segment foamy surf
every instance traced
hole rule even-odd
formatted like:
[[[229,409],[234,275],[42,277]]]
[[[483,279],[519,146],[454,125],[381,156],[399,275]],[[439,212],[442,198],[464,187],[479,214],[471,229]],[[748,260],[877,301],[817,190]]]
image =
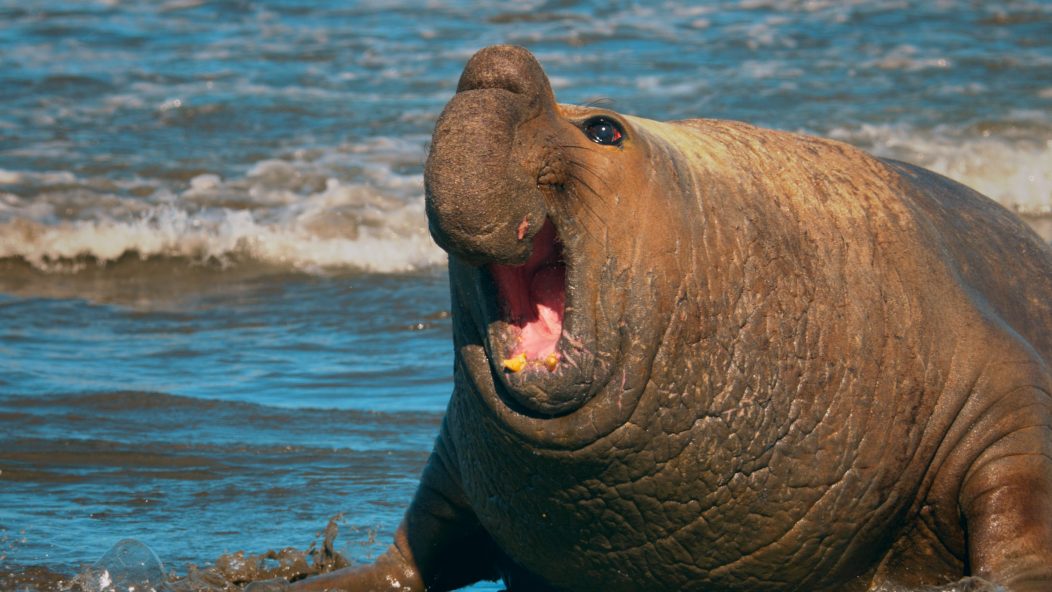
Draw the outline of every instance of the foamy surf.
[[[0,192],[0,258],[20,260],[43,272],[77,272],[89,266],[103,266],[125,258],[186,260],[196,264],[227,266],[250,261],[289,270],[314,273],[349,270],[399,274],[444,264],[445,254],[430,241],[424,212],[422,179],[419,173],[399,174],[392,167],[404,166],[405,158],[392,158],[389,146],[374,142],[368,155],[349,158],[356,150],[332,150],[258,162],[241,177],[229,181],[209,172],[192,177],[180,192],[139,180],[116,183],[109,179],[83,178],[66,171],[46,172],[0,171],[0,185],[17,185],[28,198]],[[332,174],[341,171],[355,180],[347,181]]]
[[[304,272],[321,272],[333,270],[355,270],[388,273],[411,271],[438,265],[445,260],[443,253],[433,245],[426,231],[422,199],[384,212],[352,213],[343,225],[310,212],[281,221],[267,221],[258,213],[246,210],[218,209],[193,213],[168,204],[152,207],[132,219],[104,218],[63,222],[54,225],[20,218],[0,224],[0,258],[14,258],[24,260],[38,270],[49,272],[76,272],[90,265],[106,265],[129,255],[142,259],[161,258],[180,258],[203,264],[231,265],[245,259]],[[388,220],[384,225],[366,226],[374,216]],[[344,216],[335,211],[332,216],[338,220]]]
[[[16,188],[17,192],[0,192],[0,259],[23,261],[41,272],[75,272],[129,258],[181,260],[195,264],[225,267],[247,262],[306,273],[353,271],[399,274],[444,265],[445,255],[429,238],[424,210],[422,176],[423,140],[379,138],[356,146],[296,151],[290,156],[259,161],[238,178],[225,179],[214,173],[199,173],[174,190],[170,181],[84,177],[68,171],[31,172],[0,170],[0,187]],[[977,189],[1026,218],[1049,241],[1052,237],[1052,142],[1034,135],[1018,138],[981,132],[969,137],[946,129],[922,130],[893,125],[865,125],[855,128],[834,128],[828,134],[880,155],[920,164]]]
[[[1052,139],[1030,132],[1023,138],[1013,138],[984,131],[970,137],[949,129],[920,130],[898,125],[867,125],[854,128],[836,128],[828,135],[868,150],[880,156],[895,158],[923,166],[969,186],[994,199],[1009,209],[1026,216],[1046,216],[1052,214]]]
[[[315,272],[344,269],[388,273],[411,271],[441,264],[445,256],[432,245],[427,233],[406,235],[363,230],[356,238],[330,237],[316,234],[308,224],[298,221],[285,225],[259,222],[251,212],[225,210],[201,216],[161,205],[137,220],[124,221],[116,220],[80,221],[50,226],[31,221],[17,220],[0,225],[0,257],[22,259],[38,270],[49,272],[76,272],[90,265],[104,265],[130,255],[144,260],[157,257],[187,259],[195,263],[229,265],[247,259],[300,271]],[[423,208],[408,207],[392,215],[399,217],[421,217]]]

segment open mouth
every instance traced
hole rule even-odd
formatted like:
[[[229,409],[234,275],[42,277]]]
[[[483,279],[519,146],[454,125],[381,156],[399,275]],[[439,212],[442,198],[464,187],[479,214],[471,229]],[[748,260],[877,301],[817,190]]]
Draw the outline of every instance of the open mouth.
[[[507,338],[502,365],[505,371],[518,372],[527,367],[539,365],[553,372],[559,364],[558,342],[562,333],[565,310],[566,288],[566,267],[562,247],[553,224],[547,219],[542,228],[533,239],[531,257],[523,264],[515,266],[492,264],[488,268],[497,288],[502,316],[508,327]]]

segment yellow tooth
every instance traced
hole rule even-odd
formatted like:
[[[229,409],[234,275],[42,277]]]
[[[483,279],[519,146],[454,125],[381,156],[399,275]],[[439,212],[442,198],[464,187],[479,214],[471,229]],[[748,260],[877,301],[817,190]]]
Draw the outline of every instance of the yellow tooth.
[[[544,360],[543,364],[550,372],[555,370],[557,366],[559,359],[555,353],[550,353]]]
[[[504,369],[514,373],[521,371],[525,367],[527,359],[525,353],[521,353],[511,358],[504,359],[502,363]]]

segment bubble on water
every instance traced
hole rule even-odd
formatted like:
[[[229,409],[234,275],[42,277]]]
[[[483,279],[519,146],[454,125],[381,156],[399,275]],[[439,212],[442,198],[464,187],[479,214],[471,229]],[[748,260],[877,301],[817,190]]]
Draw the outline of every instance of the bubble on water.
[[[78,588],[84,592],[138,592],[157,591],[162,589],[166,577],[163,564],[154,552],[145,544],[134,539],[125,539],[118,542],[95,563],[81,571],[73,580],[74,590]]]

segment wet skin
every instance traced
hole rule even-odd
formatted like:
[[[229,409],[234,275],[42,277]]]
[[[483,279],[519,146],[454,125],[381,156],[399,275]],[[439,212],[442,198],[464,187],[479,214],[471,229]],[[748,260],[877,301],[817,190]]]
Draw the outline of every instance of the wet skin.
[[[887,583],[908,586],[943,584],[974,574],[1016,592],[1052,590],[1052,250],[1002,207],[964,186],[909,164],[880,160],[841,143],[711,119],[662,123],[597,109],[557,104],[538,61],[522,48],[499,46],[479,51],[465,67],[457,92],[438,121],[426,170],[427,206],[432,236],[448,252],[456,351],[454,389],[440,435],[394,544],[375,564],[296,583],[294,589],[445,590],[503,576],[510,590],[869,590]]]

